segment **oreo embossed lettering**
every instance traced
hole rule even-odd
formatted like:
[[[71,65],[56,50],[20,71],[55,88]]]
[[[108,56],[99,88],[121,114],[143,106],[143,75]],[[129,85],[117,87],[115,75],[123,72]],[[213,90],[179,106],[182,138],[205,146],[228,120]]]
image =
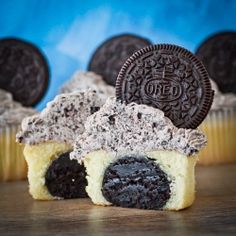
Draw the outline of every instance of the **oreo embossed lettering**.
[[[147,81],[147,82],[144,86],[145,95],[151,99],[153,99],[156,101],[166,101],[168,102],[178,100],[182,93],[182,89],[180,84],[177,83],[174,79],[170,78],[158,78],[157,76],[157,78]]]

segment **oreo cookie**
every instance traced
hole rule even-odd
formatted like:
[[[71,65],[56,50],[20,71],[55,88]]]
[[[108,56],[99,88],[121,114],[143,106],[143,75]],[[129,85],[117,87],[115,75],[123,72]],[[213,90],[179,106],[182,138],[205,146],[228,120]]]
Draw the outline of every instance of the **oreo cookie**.
[[[113,163],[109,165],[105,171],[102,186],[102,192],[106,200],[117,206],[146,209],[160,209],[166,204],[170,197],[171,192],[170,187],[171,181],[169,181],[166,173],[153,161],[144,156],[126,156],[119,159]]]
[[[61,154],[58,158],[53,161],[46,172],[45,177],[45,184],[49,192],[52,196],[59,197],[66,199],[75,198],[82,198],[87,197],[87,192],[86,194],[85,188],[87,184],[86,175],[86,171],[84,166],[79,164],[76,160],[70,160],[70,155],[69,157],[70,151],[65,153]]]
[[[45,93],[48,86],[49,78],[49,69],[45,58],[40,50],[34,45],[28,42],[15,38],[5,38],[0,40],[0,88],[1,88],[12,93],[14,100],[19,102],[25,106],[33,106],[37,104],[41,99]]]
[[[220,91],[224,93],[229,93],[231,92],[236,93],[236,32],[223,32],[214,35],[205,40],[199,47],[196,52],[196,54],[203,62],[211,78],[216,82],[218,86]]]
[[[146,46],[152,44],[149,40],[136,35],[128,34],[123,34],[111,38],[107,40],[98,47],[92,56],[88,68],[89,71],[92,71],[103,76],[104,80],[110,85],[115,86],[117,77],[120,70],[122,66],[125,62],[133,53]]]
[[[174,125],[180,128],[194,128],[198,127],[208,113],[213,100],[213,92],[207,71],[199,59],[186,49],[178,46],[166,44],[153,45],[143,48],[132,55],[124,64],[119,73],[116,84],[116,94],[117,98],[124,102],[129,103],[134,102],[140,104],[150,105],[163,111],[168,118],[172,121]]]

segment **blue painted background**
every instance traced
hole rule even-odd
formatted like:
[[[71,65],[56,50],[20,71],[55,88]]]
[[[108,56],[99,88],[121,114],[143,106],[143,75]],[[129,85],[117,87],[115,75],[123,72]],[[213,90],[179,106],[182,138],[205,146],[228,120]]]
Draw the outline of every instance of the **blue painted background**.
[[[136,33],[148,38],[157,43],[164,42],[177,44],[185,47],[192,51],[194,51],[198,44],[206,37],[212,33],[224,30],[236,30],[236,1],[230,0],[221,1],[213,0],[174,0],[164,1],[153,0],[147,1],[130,0],[122,1],[56,0],[0,0],[0,37],[11,36],[17,36],[33,42],[39,46],[47,56],[51,69],[51,80],[49,89],[46,95],[37,108],[42,109],[48,101],[54,97],[62,83],[70,77],[75,70],[80,69],[86,69],[91,54],[100,43],[110,36],[120,33]]]

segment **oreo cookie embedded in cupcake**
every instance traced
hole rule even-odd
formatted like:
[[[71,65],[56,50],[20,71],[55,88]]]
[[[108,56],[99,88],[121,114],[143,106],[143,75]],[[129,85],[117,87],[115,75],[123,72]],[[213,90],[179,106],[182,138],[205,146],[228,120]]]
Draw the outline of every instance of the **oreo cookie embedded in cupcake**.
[[[134,208],[151,209],[159,209],[166,205],[170,197],[171,191],[171,181],[168,177],[166,173],[160,168],[160,166],[146,156],[141,156],[132,155],[128,156],[125,156],[110,164],[106,169],[104,175],[102,186],[102,193],[106,200],[111,202],[115,205],[118,206]]]

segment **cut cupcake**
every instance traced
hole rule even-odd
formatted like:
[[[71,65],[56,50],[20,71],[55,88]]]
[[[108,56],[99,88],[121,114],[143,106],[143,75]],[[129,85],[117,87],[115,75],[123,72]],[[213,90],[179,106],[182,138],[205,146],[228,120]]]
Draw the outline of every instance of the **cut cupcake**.
[[[88,116],[92,114],[98,110],[102,104],[102,102],[98,94],[93,91],[87,91],[83,92],[76,92],[59,95],[51,102],[47,106],[40,114],[24,119],[22,123],[22,130],[17,135],[17,142],[25,144],[24,155],[28,165],[28,170],[29,190],[34,199],[45,200],[68,198],[86,197],[85,187],[87,183],[85,176],[85,167],[74,160],[70,160],[70,154],[75,138],[84,131],[84,122]]]
[[[71,157],[78,160],[79,163],[84,163],[86,168],[88,185],[86,189],[89,196],[95,204],[147,209],[157,209],[178,210],[183,209],[189,206],[193,203],[195,194],[195,176],[194,171],[198,152],[206,143],[206,139],[202,132],[195,130],[179,128],[175,127],[162,111],[145,105],[140,105],[133,103],[126,105],[111,97],[100,110],[88,118],[85,124],[85,132],[77,137]]]

